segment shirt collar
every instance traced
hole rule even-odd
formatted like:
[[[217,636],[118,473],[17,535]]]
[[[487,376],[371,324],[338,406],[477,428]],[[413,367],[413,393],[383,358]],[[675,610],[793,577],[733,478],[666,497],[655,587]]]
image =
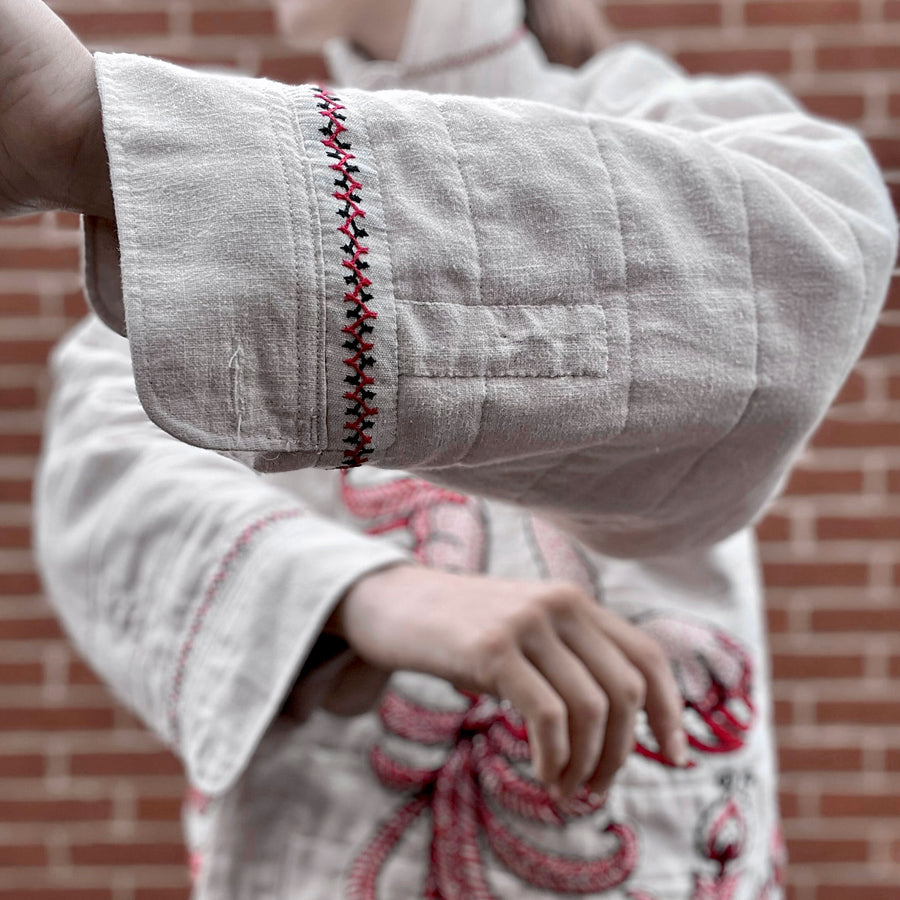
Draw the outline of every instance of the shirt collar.
[[[483,73],[468,73],[509,52],[521,54],[521,47],[527,44],[533,56],[538,43],[524,31],[524,0],[452,0],[413,0],[403,43],[396,62],[365,59],[346,39],[335,39],[325,44],[324,55],[334,83],[369,89],[394,87],[423,88],[433,90],[480,93],[477,87],[483,83]]]

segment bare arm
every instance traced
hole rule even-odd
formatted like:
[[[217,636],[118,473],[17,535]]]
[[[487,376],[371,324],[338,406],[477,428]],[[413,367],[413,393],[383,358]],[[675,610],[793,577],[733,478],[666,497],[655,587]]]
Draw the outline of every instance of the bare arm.
[[[114,215],[106,150],[103,136],[100,101],[95,80],[93,56],[61,20],[40,0],[0,0],[0,218],[47,209],[62,208],[112,219]]]

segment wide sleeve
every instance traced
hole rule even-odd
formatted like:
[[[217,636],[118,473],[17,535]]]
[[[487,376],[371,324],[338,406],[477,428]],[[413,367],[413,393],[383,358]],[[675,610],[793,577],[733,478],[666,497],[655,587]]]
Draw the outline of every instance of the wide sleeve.
[[[149,421],[136,396],[127,341],[107,329],[92,314],[55,349],[51,362],[54,379],[35,491],[35,534],[38,563],[49,597],[77,648],[117,695],[182,759],[191,784],[212,795],[233,785],[289,693],[336,603],[353,581],[372,570],[408,559],[405,551],[383,539],[370,538],[317,515],[287,490],[276,488],[238,462],[176,440]]]
[[[771,498],[859,355],[884,299],[897,252],[897,222],[881,174],[864,140],[852,129],[808,115],[774,80],[762,75],[690,79],[661,59],[635,73],[632,95],[588,81],[578,110],[539,102],[283,86],[269,81],[200,74],[134,55],[96,54],[118,227],[88,219],[88,262],[106,246],[120,253],[122,271],[111,292],[94,283],[92,300],[109,323],[128,332],[141,401],[154,422],[183,441],[220,450],[258,470],[369,464],[413,470],[443,485],[542,510],[602,552],[630,556],[673,552],[718,540],[752,521]],[[602,65],[628,66],[628,51]]]

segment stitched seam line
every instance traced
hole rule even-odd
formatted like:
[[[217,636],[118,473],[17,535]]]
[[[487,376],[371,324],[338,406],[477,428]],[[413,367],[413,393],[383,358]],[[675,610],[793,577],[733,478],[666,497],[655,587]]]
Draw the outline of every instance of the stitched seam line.
[[[497,41],[458,55],[446,57],[427,64],[402,69],[399,74],[403,80],[432,76],[456,69],[464,68],[485,60],[494,55],[510,49],[521,41],[529,32],[528,27],[522,22],[512,33]]]
[[[346,242],[341,247],[343,254],[344,281],[348,288],[344,295],[344,301],[350,305],[345,314],[354,322],[340,329],[347,337],[342,346],[353,354],[342,361],[352,370],[344,380],[354,388],[342,396],[353,404],[345,410],[346,420],[342,428],[351,433],[342,440],[347,445],[340,468],[356,467],[365,463],[372,452],[370,432],[379,408],[370,404],[375,400],[374,377],[365,373],[375,365],[374,340],[366,341],[365,334],[374,337],[374,323],[378,313],[367,305],[373,302],[372,281],[365,275],[370,263],[365,259],[370,249],[361,243],[369,234],[360,222],[366,214],[362,206],[362,182],[357,178],[359,174],[346,126],[346,108],[337,96],[328,92],[322,87],[312,87],[320,114],[326,121],[320,131],[324,136],[321,141],[329,158],[334,160],[330,167],[340,176],[334,180],[335,190],[332,195],[339,203],[337,214],[342,220],[338,230]]]
[[[233,572],[237,560],[242,556],[253,539],[266,527],[276,522],[300,517],[306,514],[305,510],[295,509],[274,512],[256,521],[244,529],[223,558],[208,587],[200,604],[196,610],[178,656],[167,705],[167,717],[171,739],[176,746],[180,743],[179,709],[187,666],[197,638],[206,617],[220,593],[223,584]]]
[[[301,279],[300,253],[297,244],[297,237],[299,230],[293,187],[288,177],[288,165],[285,158],[285,150],[278,130],[275,126],[273,109],[269,108],[269,117],[274,135],[274,142],[277,149],[284,189],[288,202],[288,209],[291,226],[291,249],[293,261],[294,283],[294,301],[299,304]],[[297,390],[294,400],[295,406],[299,419],[299,411],[303,408],[301,404],[302,380],[300,368],[301,349],[301,317],[297,312],[295,345],[297,356],[295,361]],[[293,131],[292,121],[293,113],[285,100],[279,96],[279,101],[287,120],[288,127]],[[295,419],[295,437],[300,435],[300,422]],[[308,434],[305,443],[309,444]]]

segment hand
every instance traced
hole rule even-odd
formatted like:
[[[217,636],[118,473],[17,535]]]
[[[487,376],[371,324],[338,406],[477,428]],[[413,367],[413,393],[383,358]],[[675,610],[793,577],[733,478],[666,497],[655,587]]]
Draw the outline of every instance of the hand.
[[[406,669],[443,677],[459,689],[488,694],[510,701],[526,721],[536,778],[569,800],[584,783],[602,794],[634,747],[636,711],[645,706],[650,725],[664,753],[677,765],[686,765],[686,738],[681,727],[683,702],[664,651],[651,637],[597,603],[576,585],[560,581],[541,582],[449,573],[414,565],[399,565],[359,579],[336,608],[325,629],[342,636],[365,662],[383,671]]]
[[[114,218],[102,123],[100,101],[95,80],[93,57],[62,21],[40,0],[0,0],[0,218],[49,209],[66,209]]]

